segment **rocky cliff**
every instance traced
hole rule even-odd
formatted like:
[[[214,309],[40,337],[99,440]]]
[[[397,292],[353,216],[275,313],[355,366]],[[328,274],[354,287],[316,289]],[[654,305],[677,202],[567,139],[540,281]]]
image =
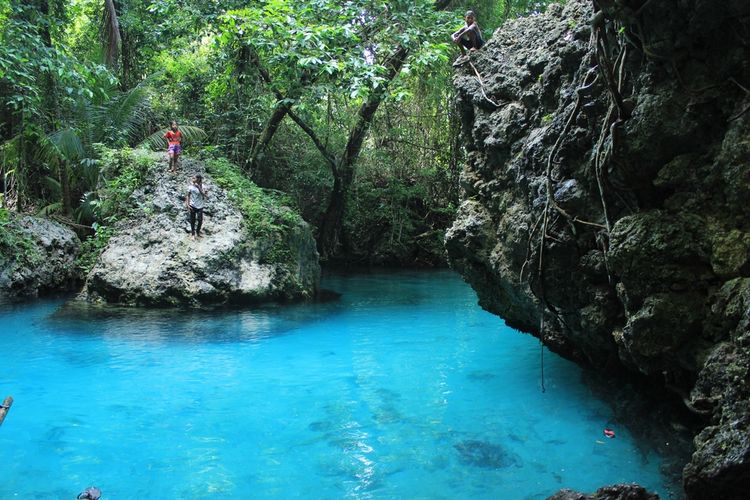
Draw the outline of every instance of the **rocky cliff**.
[[[696,451],[683,473],[688,498],[744,498],[750,477],[750,203],[750,2],[691,0],[569,0],[564,7],[553,5],[546,14],[510,22],[455,71],[468,160],[461,178],[463,198],[458,217],[445,239],[450,261],[476,289],[483,307],[503,317],[511,325],[542,338],[550,348],[567,357],[603,369],[635,373],[680,395],[688,409],[705,418],[705,428],[695,439]]]
[[[128,305],[200,307],[310,298],[316,293],[320,274],[317,251],[310,227],[288,207],[267,204],[252,198],[264,196],[259,188],[247,192],[240,184],[248,182],[228,164],[221,164],[220,179],[214,179],[209,165],[184,158],[180,174],[168,174],[165,162],[156,160],[147,165],[142,184],[126,199],[127,213],[113,228],[114,233],[87,277],[82,297],[89,300]],[[202,174],[208,193],[202,238],[192,238],[184,198],[192,176]]]
[[[0,302],[37,297],[46,293],[72,291],[77,288],[81,275],[75,264],[80,245],[79,239],[72,230],[56,222],[46,219],[3,212],[10,219],[0,222],[0,298]]]

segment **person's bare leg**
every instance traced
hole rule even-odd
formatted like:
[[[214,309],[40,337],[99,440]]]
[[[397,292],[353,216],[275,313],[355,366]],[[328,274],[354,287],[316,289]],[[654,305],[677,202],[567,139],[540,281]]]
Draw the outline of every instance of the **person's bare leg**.
[[[459,38],[453,41],[453,43],[457,45],[459,47],[462,56],[465,55],[465,50],[460,37]]]

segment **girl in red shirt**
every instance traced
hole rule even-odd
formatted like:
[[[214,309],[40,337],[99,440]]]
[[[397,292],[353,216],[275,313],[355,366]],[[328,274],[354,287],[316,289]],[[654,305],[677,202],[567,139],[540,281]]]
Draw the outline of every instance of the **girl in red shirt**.
[[[170,129],[164,136],[168,143],[168,151],[170,172],[175,173],[177,172],[178,160],[182,150],[181,143],[182,135],[178,128],[177,122],[172,120]]]

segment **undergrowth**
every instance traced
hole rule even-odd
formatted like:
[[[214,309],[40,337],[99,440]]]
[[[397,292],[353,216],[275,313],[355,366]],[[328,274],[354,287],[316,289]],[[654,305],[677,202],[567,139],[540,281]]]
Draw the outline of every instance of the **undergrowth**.
[[[143,185],[146,179],[156,167],[158,160],[152,153],[144,150],[125,148],[112,150],[101,145],[97,151],[102,173],[98,189],[94,192],[88,193],[85,200],[90,206],[96,220],[92,226],[95,231],[94,236],[84,241],[76,264],[83,272],[88,273],[114,233],[114,224],[142,208],[133,203],[130,199],[134,191]]]
[[[214,156],[211,149],[207,149],[202,155],[207,171],[212,177],[213,181],[227,192],[230,199],[240,210],[244,218],[249,236],[257,238],[271,237],[294,227],[302,222],[301,216],[289,207],[294,202],[287,194],[276,191],[262,189],[246,177],[238,167],[225,158]]]

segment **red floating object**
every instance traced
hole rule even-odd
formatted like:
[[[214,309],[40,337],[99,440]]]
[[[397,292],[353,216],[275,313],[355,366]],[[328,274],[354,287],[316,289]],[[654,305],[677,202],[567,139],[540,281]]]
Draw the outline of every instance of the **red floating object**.
[[[615,432],[612,430],[608,428],[605,428],[603,432],[606,437],[611,439],[615,437]]]

